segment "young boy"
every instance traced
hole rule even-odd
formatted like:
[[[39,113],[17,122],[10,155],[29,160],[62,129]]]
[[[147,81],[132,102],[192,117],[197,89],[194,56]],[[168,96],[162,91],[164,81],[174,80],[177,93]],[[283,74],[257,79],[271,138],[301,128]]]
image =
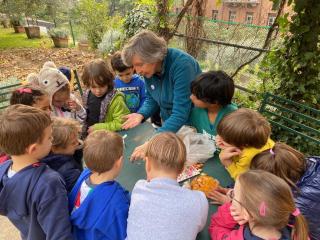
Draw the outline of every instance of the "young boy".
[[[41,160],[41,161],[45,163],[52,169],[58,172],[65,181],[66,187],[67,192],[70,192],[75,184],[83,169],[82,164],[79,164],[74,157],[74,155],[79,146],[79,135],[81,127],[79,123],[75,119],[57,117],[53,119],[52,130],[52,146],[50,154]]]
[[[196,128],[198,133],[201,133],[207,136],[214,141],[217,134],[216,130],[217,126],[223,117],[228,114],[236,110],[237,110],[237,106],[231,102],[234,94],[234,88],[235,90],[233,79],[226,74],[225,72],[221,71],[209,71],[199,75],[196,80],[192,82],[191,89],[192,94],[190,98],[195,106],[191,112],[191,125]]]
[[[135,74],[133,67],[129,67],[125,65],[122,61],[120,52],[116,52],[111,59],[111,64],[113,69],[117,76],[114,81],[115,87],[117,89],[125,94],[126,103],[131,113],[137,112],[142,105],[145,100],[145,86],[144,82],[139,75]]]
[[[76,184],[69,195],[69,209],[71,213],[71,222],[73,226],[73,235],[76,240],[125,239],[126,235],[127,221],[129,205],[130,201],[128,192],[123,189],[120,184],[114,180],[119,174],[121,170],[123,162],[123,141],[122,137],[115,133],[104,130],[99,130],[90,134],[85,141],[84,146],[84,158],[87,167],[80,176]]]
[[[139,180],[134,187],[131,198],[131,203],[129,211],[127,234],[127,240],[140,239],[145,239],[172,240],[177,239],[192,240],[196,239],[197,234],[203,229],[207,221],[208,207],[208,202],[204,193],[180,187],[176,179],[183,169],[186,159],[186,150],[182,140],[178,138],[175,134],[167,132],[156,135],[148,142],[146,153],[146,167],[147,180]]]
[[[270,149],[274,146],[274,142],[270,138],[271,130],[269,122],[259,113],[249,109],[242,108],[235,111],[224,117],[218,125],[217,130],[216,144],[221,149],[220,158],[221,162],[226,168],[232,178],[236,179],[238,175],[248,170],[253,157],[265,150]]]
[[[9,107],[0,115],[0,148],[4,150],[12,158],[0,166],[0,214],[7,216],[12,223],[19,229],[22,239],[34,240],[53,239],[72,239],[70,222],[69,221],[67,193],[63,181],[59,175],[44,164],[38,161],[48,154],[51,148],[51,120],[45,111],[29,106],[17,104]]]

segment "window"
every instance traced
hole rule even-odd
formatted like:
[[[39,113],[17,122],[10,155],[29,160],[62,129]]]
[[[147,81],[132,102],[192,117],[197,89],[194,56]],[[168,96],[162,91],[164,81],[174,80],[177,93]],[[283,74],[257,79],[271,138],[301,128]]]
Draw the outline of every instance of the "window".
[[[248,24],[252,24],[253,22],[253,13],[251,12],[247,12],[246,15],[245,23]]]
[[[276,16],[274,14],[270,14],[270,12],[268,15],[267,26],[272,26],[275,21]]]
[[[229,22],[235,22],[236,18],[236,11],[229,11]]]
[[[217,20],[218,16],[218,10],[212,10],[212,20]]]

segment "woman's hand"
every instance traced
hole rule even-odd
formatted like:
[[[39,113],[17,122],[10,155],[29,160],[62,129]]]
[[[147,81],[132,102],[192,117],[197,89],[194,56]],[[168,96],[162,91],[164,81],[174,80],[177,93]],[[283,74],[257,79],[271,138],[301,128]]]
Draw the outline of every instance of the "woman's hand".
[[[212,200],[210,203],[212,204],[216,204],[221,205],[223,204],[231,201],[230,197],[227,194],[230,189],[221,187],[219,185],[219,187],[212,191],[208,193],[208,198]]]
[[[125,130],[136,127],[137,126],[141,123],[144,118],[142,114],[134,113],[130,113],[132,114],[125,115],[123,118],[127,120],[123,123],[122,128],[123,129]]]
[[[130,161],[143,160],[145,160],[145,154],[148,142],[143,143],[145,144],[139,146],[135,148],[130,158]]]

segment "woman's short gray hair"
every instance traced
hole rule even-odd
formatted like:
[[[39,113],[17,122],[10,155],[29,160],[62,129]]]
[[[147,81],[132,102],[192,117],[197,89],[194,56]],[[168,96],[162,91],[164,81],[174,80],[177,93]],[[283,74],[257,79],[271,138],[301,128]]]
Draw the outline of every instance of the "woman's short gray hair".
[[[132,59],[134,55],[138,55],[144,63],[155,63],[163,60],[167,53],[167,44],[165,40],[161,37],[157,36],[154,32],[147,30],[143,30],[132,37],[129,41],[124,47],[122,51],[122,60],[126,66],[132,66]]]

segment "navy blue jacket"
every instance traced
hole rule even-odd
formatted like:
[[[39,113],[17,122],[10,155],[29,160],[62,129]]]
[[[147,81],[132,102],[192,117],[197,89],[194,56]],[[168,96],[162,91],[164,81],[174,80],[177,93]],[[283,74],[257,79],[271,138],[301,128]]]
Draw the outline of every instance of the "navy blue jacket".
[[[8,179],[7,172],[13,161],[9,160],[0,166],[0,215],[7,216],[12,223],[19,229],[22,239],[27,240],[42,240],[46,239],[55,240],[63,240],[72,239],[70,222],[68,212],[68,204],[67,193],[63,182],[61,178],[58,174],[42,163],[36,163],[26,167],[18,172],[12,177]]]
[[[80,207],[72,212],[70,217],[73,228],[74,239],[81,240],[121,240],[126,238],[127,221],[130,201],[128,192],[122,188],[120,184],[115,181],[109,181],[100,184],[95,187],[84,200],[81,204]],[[74,187],[69,195],[69,210],[72,211],[75,205],[76,198],[83,182],[91,175],[91,171],[85,168]]]
[[[70,192],[72,189],[81,173],[81,169],[79,165],[74,159],[72,155],[55,154],[51,153],[50,154],[41,160],[41,162],[45,163],[52,169],[58,172],[61,176],[65,182],[67,192]]]
[[[300,192],[294,191],[296,205],[300,210],[307,220],[308,221],[310,238],[313,240],[320,240],[320,223],[319,219],[320,213],[320,157],[309,157],[307,160],[307,168],[304,174],[301,178],[296,185],[300,190]]]

